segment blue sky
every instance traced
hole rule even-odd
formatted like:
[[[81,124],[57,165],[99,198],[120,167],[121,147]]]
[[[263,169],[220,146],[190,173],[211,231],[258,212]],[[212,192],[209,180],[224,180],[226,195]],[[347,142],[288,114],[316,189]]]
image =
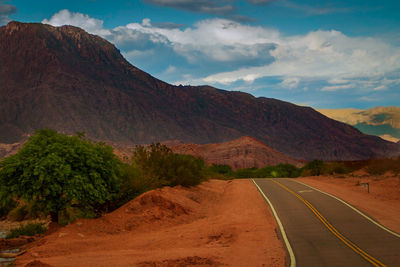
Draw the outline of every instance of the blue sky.
[[[173,84],[211,85],[221,89],[246,91],[256,96],[270,97],[318,108],[367,108],[375,106],[400,105],[400,1],[389,1],[355,0],[351,1],[245,0],[144,0],[131,1],[119,0],[80,0],[58,1],[0,0],[0,24],[4,25],[10,20],[48,23],[56,26],[66,24],[78,26],[91,33],[100,35],[116,45],[131,63],[156,77]]]

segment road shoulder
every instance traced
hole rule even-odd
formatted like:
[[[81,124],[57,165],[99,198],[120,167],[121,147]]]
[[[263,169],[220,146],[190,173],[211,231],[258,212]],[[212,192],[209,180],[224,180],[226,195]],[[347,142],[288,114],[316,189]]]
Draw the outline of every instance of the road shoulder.
[[[331,194],[347,202],[376,220],[383,225],[400,234],[400,177],[353,177],[339,178],[323,176],[317,176],[315,177],[311,177],[297,178],[296,180]],[[368,193],[367,189],[360,184],[368,183],[370,188],[370,193]]]

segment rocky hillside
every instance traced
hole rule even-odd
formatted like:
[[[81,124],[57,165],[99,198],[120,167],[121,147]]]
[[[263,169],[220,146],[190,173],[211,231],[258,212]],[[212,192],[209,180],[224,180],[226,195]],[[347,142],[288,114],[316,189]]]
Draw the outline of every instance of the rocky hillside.
[[[295,165],[302,165],[299,161],[286,156],[267,146],[261,142],[251,137],[246,136],[232,141],[215,144],[206,144],[202,145],[194,144],[182,144],[170,146],[175,153],[188,154],[202,158],[209,164],[223,164],[230,165],[234,170],[238,169],[255,167],[259,168],[267,166],[272,166],[283,163],[287,163]]]
[[[23,143],[4,144],[2,144],[0,143],[0,160],[5,157],[9,156],[18,152],[18,150],[22,147]]]
[[[326,116],[331,118],[351,125],[358,129],[365,134],[377,135],[386,140],[393,142],[398,142],[400,139],[400,107],[375,107],[367,110],[357,109],[323,109],[317,110]]]
[[[282,101],[262,97],[258,98],[246,93],[226,91],[207,86],[174,86],[161,81],[138,69],[127,62],[113,45],[100,37],[88,34],[81,29],[70,26],[55,27],[48,25],[11,22],[0,29],[0,143],[15,143],[38,128],[50,127],[65,133],[84,132],[93,139],[130,144],[148,143],[167,140],[179,140],[183,142],[200,144],[224,142],[244,136],[252,136],[274,149],[291,157],[304,159],[345,160],[387,156],[399,153],[398,145],[384,141],[379,138],[362,134],[355,128],[328,118],[308,107],[302,107]]]

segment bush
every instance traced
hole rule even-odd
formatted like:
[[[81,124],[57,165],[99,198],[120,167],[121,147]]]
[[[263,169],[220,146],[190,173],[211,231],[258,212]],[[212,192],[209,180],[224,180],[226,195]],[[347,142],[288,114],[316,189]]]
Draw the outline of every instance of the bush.
[[[303,168],[306,172],[307,173],[312,176],[318,176],[322,174],[322,171],[324,166],[324,162],[320,160],[314,160],[312,161],[307,163]]]
[[[88,140],[84,139],[82,135],[68,136],[49,129],[36,131],[18,153],[4,159],[0,164],[0,185],[1,201],[4,202],[6,198],[11,199],[21,199],[26,203],[32,203],[45,214],[50,214],[53,221],[58,221],[58,214],[72,205],[79,206],[85,209],[91,209],[99,213],[107,203],[115,199],[119,193],[120,187],[121,163],[113,153],[113,149],[102,143],[93,143]]]
[[[233,171],[232,172],[232,167],[228,165],[222,164],[212,164],[212,165],[208,167],[208,169],[211,173],[227,175],[231,175]]]
[[[205,165],[203,160],[190,155],[177,154],[173,154],[168,162],[167,167],[165,171],[165,180],[167,180],[168,185],[173,186],[179,185],[186,186],[192,186],[200,184],[204,177]]]
[[[27,219],[28,215],[28,211],[26,205],[21,205],[16,207],[9,212],[7,216],[7,219],[11,221],[22,221],[26,219]]]
[[[400,157],[396,158],[398,159],[378,159],[369,161],[368,166],[367,164],[366,170],[369,174],[374,175],[381,175],[385,173],[390,171],[396,174],[400,174]]]
[[[33,236],[37,234],[41,234],[45,233],[47,229],[43,224],[44,223],[29,223],[25,225],[21,225],[17,228],[9,230],[11,231],[7,234],[6,238],[8,239],[12,238],[16,238],[20,236]]]
[[[178,185],[187,186],[191,186],[199,184],[205,177],[205,165],[203,160],[189,155],[175,154],[167,146],[157,143],[147,147],[141,146],[137,146],[134,151],[131,164],[124,166],[122,178],[122,192],[119,202],[124,203],[136,196],[146,191],[163,186],[174,186]]]
[[[17,206],[17,202],[11,198],[7,197],[4,197],[6,198],[2,201],[0,201],[0,218],[3,218],[7,216],[11,210],[12,210]]]
[[[256,172],[257,170],[257,168],[243,168],[245,169],[241,169],[237,170],[233,173],[234,177],[239,178],[257,178]]]
[[[279,164],[275,166],[268,166],[260,169],[254,168],[250,168],[240,169],[233,173],[234,176],[238,178],[271,178],[294,177],[298,177],[302,170],[293,165],[289,164]]]
[[[345,166],[344,164],[337,162],[332,162],[328,163],[324,163],[324,166],[322,172],[324,174],[331,174],[329,175],[336,174],[346,174],[350,172],[350,169]]]

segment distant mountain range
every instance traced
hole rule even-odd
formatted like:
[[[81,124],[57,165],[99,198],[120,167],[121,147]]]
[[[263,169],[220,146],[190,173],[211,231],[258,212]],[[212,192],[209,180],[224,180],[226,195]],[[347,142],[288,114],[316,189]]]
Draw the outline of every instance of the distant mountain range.
[[[263,97],[257,98],[247,93],[226,91],[207,86],[174,86],[159,80],[133,66],[125,60],[115,46],[103,39],[72,26],[53,27],[49,25],[11,22],[6,26],[0,28],[0,143],[15,143],[31,134],[35,129],[49,127],[65,133],[86,132],[87,136],[94,139],[127,144],[145,144],[170,140],[199,144],[225,142],[245,136],[254,137],[274,149],[293,158],[300,159],[351,160],[390,156],[400,154],[399,145],[385,141],[377,137],[365,135],[351,126],[328,118],[309,107],[303,107],[278,100]]]
[[[317,110],[328,117],[351,125],[358,129],[365,134],[376,135],[386,140],[393,142],[398,142],[400,139],[400,107],[375,107],[367,110],[357,109],[319,109]]]

